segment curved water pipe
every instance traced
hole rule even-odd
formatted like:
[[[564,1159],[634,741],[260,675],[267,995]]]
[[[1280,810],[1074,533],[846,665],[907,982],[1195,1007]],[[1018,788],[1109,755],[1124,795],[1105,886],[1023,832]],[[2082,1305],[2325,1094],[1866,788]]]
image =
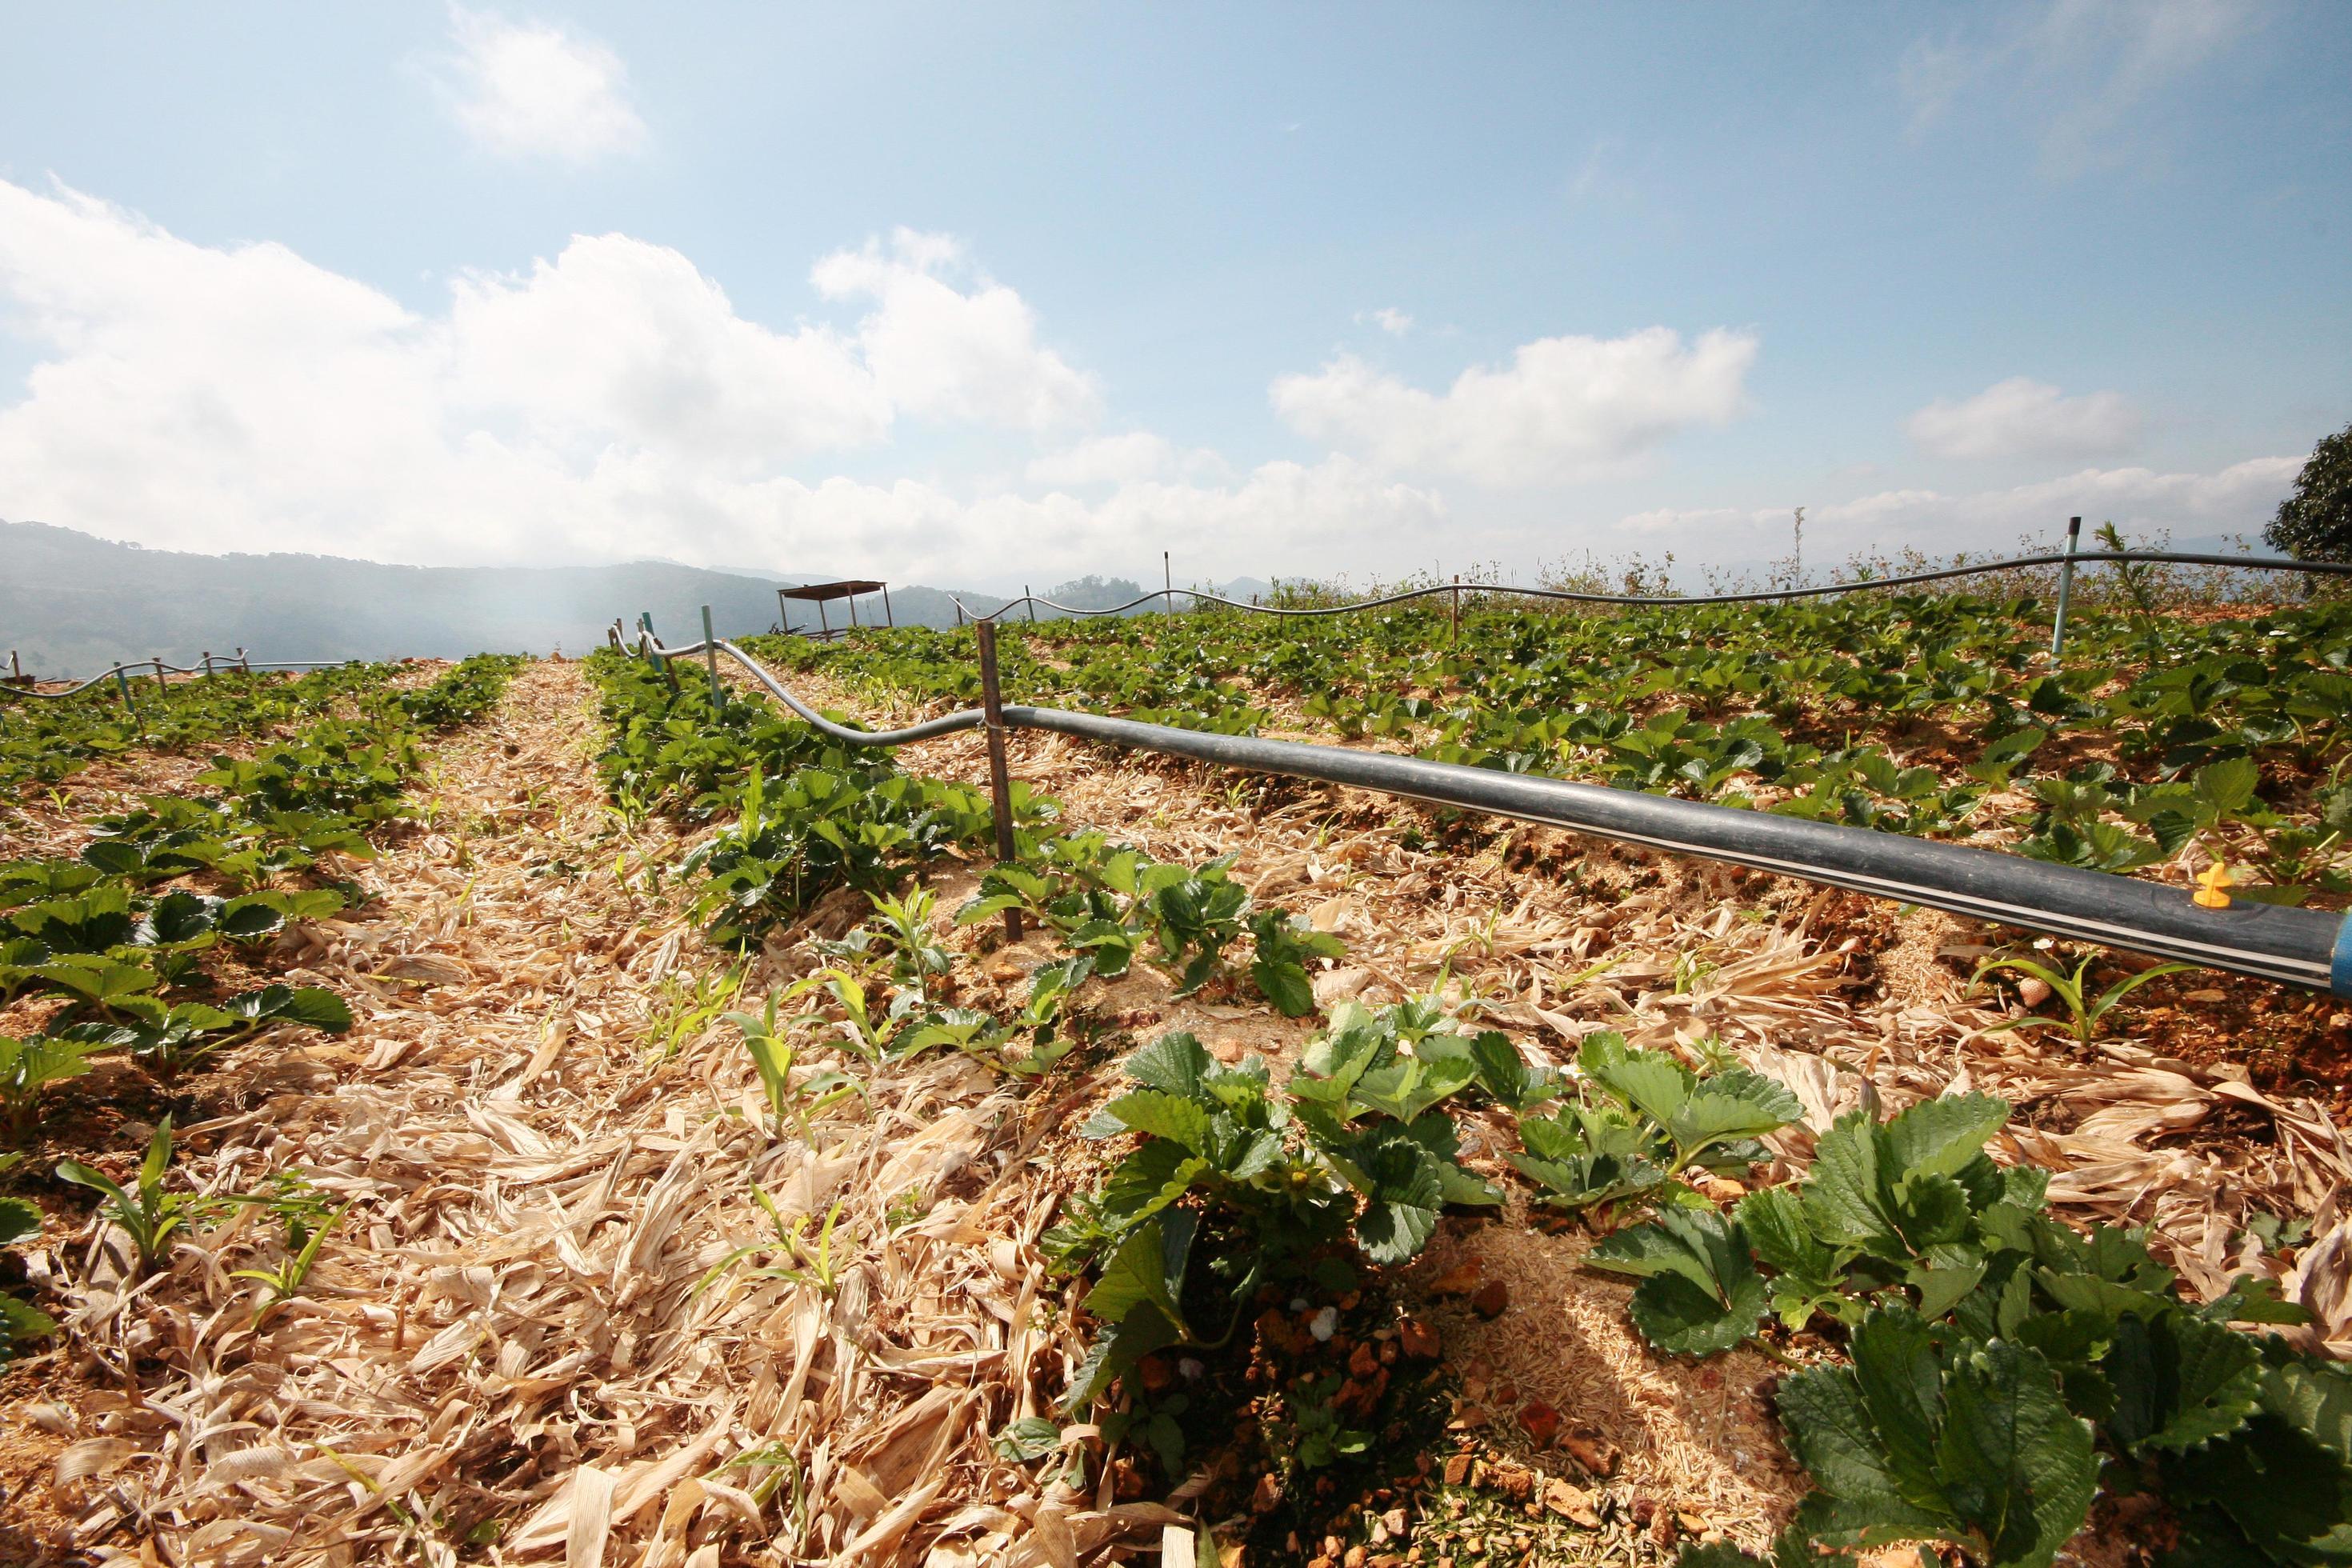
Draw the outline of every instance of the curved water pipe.
[[[1000,710],[1004,729],[1040,731],[1244,770],[1300,777],[1583,833],[1673,853],[1724,862],[1991,922],[2352,997],[2352,915],[2238,900],[2220,909],[2200,906],[2181,890],[2142,879],[2038,861],[2008,853],[1580,783],[1305,742],[1223,735],[1050,708],[1008,705]],[[636,650],[653,660],[704,656],[716,683],[718,653],[734,659],[763,690],[826,737],[847,746],[894,747],[983,726],[984,711],[968,709],[894,731],[870,731],[829,721],[732,643],[714,637],[690,646],[666,647],[646,628],[636,637]]]

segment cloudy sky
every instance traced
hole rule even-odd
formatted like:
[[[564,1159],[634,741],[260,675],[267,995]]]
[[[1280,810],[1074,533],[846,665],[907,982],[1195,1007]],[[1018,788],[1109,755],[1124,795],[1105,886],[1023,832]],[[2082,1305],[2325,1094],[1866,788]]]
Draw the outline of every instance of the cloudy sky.
[[[929,6],[8,6],[9,90],[0,94],[0,513],[173,549],[312,551],[425,563],[668,559],[995,586],[1094,571],[1150,577],[1166,548],[1182,577],[1395,573],[1671,551],[1686,564],[1783,554],[1792,507],[1807,507],[1806,553],[2001,547],[2080,514],[2182,536],[2258,530],[2317,437],[2352,418],[2352,8],[2335,0],[2028,0],[1984,5]]]

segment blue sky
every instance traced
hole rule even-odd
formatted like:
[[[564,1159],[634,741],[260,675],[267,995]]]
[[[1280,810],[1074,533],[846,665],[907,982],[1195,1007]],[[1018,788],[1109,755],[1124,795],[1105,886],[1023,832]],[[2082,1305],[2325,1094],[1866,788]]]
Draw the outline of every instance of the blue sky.
[[[2183,536],[2258,529],[2315,438],[2352,419],[2352,6],[2272,0],[2034,1],[1995,6],[848,7],[11,7],[12,70],[0,95],[0,512],[181,549],[307,549],[420,563],[671,558],[995,585],[1097,570],[1144,576],[1163,547],[1193,576],[1396,572],[1672,550],[1682,562],[1748,562],[1782,552],[1790,507],[1808,506],[1808,553],[2000,547],[2078,512]]]

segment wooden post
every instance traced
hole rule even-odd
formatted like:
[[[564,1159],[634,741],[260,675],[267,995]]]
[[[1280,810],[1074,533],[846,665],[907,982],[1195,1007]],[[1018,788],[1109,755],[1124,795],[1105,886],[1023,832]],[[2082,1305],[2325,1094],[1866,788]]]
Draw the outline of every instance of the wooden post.
[[[24,679],[17,650],[12,648],[10,652],[11,678],[12,683],[22,684]]]
[[[708,672],[714,708],[724,710],[724,691],[719,677],[716,650],[716,640],[710,606],[704,604],[701,610]]]
[[[213,674],[213,657],[210,650],[205,650],[202,655],[201,665],[203,675],[208,678]]]
[[[159,656],[152,656],[152,660],[154,669],[154,675],[160,691],[168,691],[164,664]]]
[[[997,850],[1000,864],[1015,858],[1014,837],[993,623],[985,619],[975,622]],[[1007,940],[1018,941],[1024,932],[1020,911],[1016,908],[1003,910]]]
[[[895,618],[886,582],[881,590],[886,610],[886,622],[888,628],[895,630]]]
[[[2054,665],[2062,656],[2074,565],[2073,559],[2078,549],[2082,518],[2078,516],[2069,519],[2065,552],[2067,559],[2062,563],[2058,599],[2055,611],[2051,653],[2052,661]]]

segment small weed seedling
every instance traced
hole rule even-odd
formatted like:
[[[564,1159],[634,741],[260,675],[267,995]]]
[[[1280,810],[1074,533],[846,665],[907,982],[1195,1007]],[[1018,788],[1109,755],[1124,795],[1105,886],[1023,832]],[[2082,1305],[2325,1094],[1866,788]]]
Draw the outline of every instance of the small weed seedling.
[[[1989,1033],[2041,1026],[2062,1029],[2079,1043],[2089,1044],[2098,1036],[2101,1021],[2123,998],[2140,986],[2164,975],[2188,970],[2192,966],[2177,963],[2160,964],[2125,978],[2093,999],[2086,999],[2085,975],[2094,959],[2085,956],[2069,973],[2024,957],[2004,956],[1985,960],[1970,980],[1971,992],[1990,972],[2007,970],[2042,981],[2067,1010],[2063,1018],[2031,1015],[2001,1021],[1985,1032]]]
[[[99,1192],[107,1199],[106,1216],[130,1236],[137,1250],[137,1262],[142,1268],[151,1268],[164,1254],[173,1237],[183,1230],[193,1230],[218,1215],[222,1201],[200,1194],[163,1192],[163,1184],[173,1152],[172,1122],[168,1114],[157,1127],[137,1175],[135,1195],[98,1170],[76,1162],[64,1162],[56,1169],[58,1179]]]

